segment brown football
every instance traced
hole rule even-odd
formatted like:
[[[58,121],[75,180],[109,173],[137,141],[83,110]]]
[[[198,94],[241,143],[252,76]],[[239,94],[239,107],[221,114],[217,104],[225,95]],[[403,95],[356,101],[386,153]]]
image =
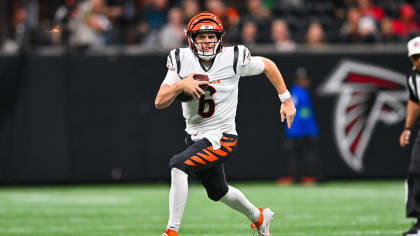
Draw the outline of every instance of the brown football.
[[[187,102],[193,100],[193,97],[190,95],[184,92],[180,93],[175,99],[176,101]],[[209,77],[207,75],[201,74],[195,74],[193,77],[194,80],[203,81],[209,81]],[[202,85],[198,86],[205,91],[207,90],[208,84],[204,84]]]
[[[194,80],[203,81],[209,81],[209,79],[208,75],[200,74],[195,74],[193,77]],[[208,84],[205,84],[198,86],[205,91],[206,91],[206,90],[208,86]]]

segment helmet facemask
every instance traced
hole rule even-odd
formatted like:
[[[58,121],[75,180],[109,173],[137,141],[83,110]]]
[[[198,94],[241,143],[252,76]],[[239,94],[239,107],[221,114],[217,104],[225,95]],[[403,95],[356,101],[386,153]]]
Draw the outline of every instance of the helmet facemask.
[[[210,60],[214,59],[218,52],[220,52],[222,45],[221,46],[223,34],[219,32],[209,31],[204,31],[192,34],[189,40],[192,42],[192,47],[194,54],[198,57],[203,60]],[[217,38],[217,42],[199,42],[201,43],[196,42],[195,37],[196,37],[198,33],[206,33],[204,32],[210,33],[215,33]],[[213,44],[212,51],[206,51],[200,50],[200,45],[203,49],[206,45],[210,45]]]

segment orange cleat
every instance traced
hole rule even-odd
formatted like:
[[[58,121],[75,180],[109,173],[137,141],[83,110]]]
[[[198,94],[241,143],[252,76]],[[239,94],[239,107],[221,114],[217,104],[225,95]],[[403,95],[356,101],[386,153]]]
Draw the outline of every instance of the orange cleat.
[[[170,229],[166,229],[165,232],[160,236],[177,236],[177,232]]]
[[[258,208],[260,212],[260,214],[259,219],[255,222],[251,223],[251,228],[254,229],[256,228],[259,236],[270,236],[269,230],[269,226],[274,214],[275,213],[270,210],[272,209],[267,208],[263,210],[262,208]]]

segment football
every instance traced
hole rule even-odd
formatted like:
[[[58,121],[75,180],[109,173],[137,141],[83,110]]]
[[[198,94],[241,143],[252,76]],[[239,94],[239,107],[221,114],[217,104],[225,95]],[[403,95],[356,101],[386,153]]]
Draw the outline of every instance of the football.
[[[176,101],[187,102],[193,100],[193,97],[190,95],[184,92],[180,93],[175,99]],[[194,80],[201,81],[209,81],[209,79],[207,75],[201,74],[195,74],[193,77]],[[202,85],[198,86],[205,91],[207,90],[208,84],[204,84]]]

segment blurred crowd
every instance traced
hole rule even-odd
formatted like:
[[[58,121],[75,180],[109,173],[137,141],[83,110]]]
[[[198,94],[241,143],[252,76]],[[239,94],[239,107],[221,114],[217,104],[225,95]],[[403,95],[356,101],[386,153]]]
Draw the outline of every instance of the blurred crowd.
[[[419,34],[419,23],[420,1],[412,0],[243,0],[135,0],[39,0],[35,1],[25,0],[7,0],[7,25],[0,30],[2,36],[0,40],[3,50],[14,50],[24,47],[59,45],[80,48],[99,48],[109,45],[140,45],[154,49],[170,49],[187,45],[184,30],[189,19],[197,12],[207,10],[217,15],[223,20],[227,33],[224,39],[226,44],[243,44],[251,47],[258,44],[271,44],[281,51],[290,51],[295,49],[297,44],[312,47],[323,47],[330,44],[360,44],[403,43],[413,36]]]

